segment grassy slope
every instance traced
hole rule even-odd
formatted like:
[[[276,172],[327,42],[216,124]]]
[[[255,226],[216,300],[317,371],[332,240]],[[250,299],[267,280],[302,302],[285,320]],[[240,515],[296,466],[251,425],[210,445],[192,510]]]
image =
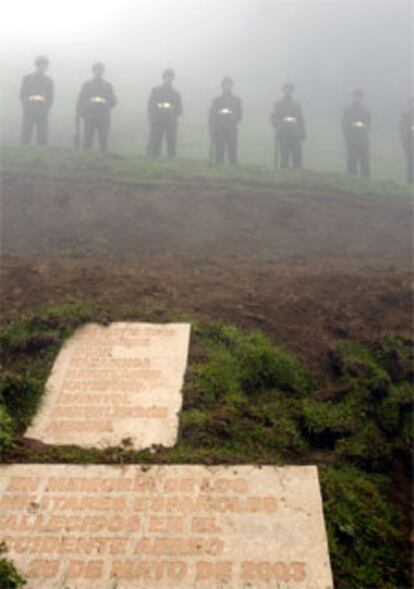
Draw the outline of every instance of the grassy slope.
[[[10,416],[6,423],[9,435],[0,440],[3,461],[99,463],[177,463],[232,464],[241,463],[286,464],[317,463],[320,469],[328,534],[337,589],[409,589],[407,515],[396,500],[390,501],[395,484],[394,471],[397,467],[409,479],[413,387],[412,382],[413,340],[392,337],[374,344],[339,343],[332,356],[332,387],[321,391],[317,382],[293,356],[258,332],[247,334],[231,326],[198,323],[196,318],[190,318],[193,328],[191,358],[185,386],[179,441],[175,448],[140,452],[133,451],[126,440],[122,447],[103,449],[84,449],[77,447],[54,447],[25,443],[19,438],[35,413],[42,396],[45,381],[60,346],[77,326],[89,321],[106,323],[115,320],[155,320],[141,309],[104,307],[79,302],[46,309],[3,326],[0,336],[3,354],[4,370],[0,380],[0,403]],[[157,313],[156,321],[181,320],[177,316]]]
[[[116,154],[104,156],[94,152],[86,153],[60,149],[16,148],[3,148],[1,152],[3,171],[27,173],[43,177],[99,179],[106,178],[116,181],[138,183],[161,183],[204,182],[212,185],[221,184],[230,184],[236,189],[242,189],[251,187],[276,190],[282,189],[286,192],[292,191],[320,195],[345,194],[370,195],[386,197],[409,197],[413,194],[410,189],[393,181],[366,181],[351,179],[346,176],[330,172],[325,173],[309,171],[297,172],[276,170],[255,166],[249,166],[212,168],[203,162],[189,160],[165,161],[150,161],[141,157],[123,156]]]
[[[394,339],[373,346],[355,345],[337,348],[333,389],[327,396],[319,391],[318,385],[296,360],[258,335],[243,334],[231,327],[195,324],[192,358],[186,386],[179,442],[174,449],[135,453],[128,447],[87,450],[75,447],[58,448],[23,444],[20,437],[34,414],[42,397],[44,384],[60,345],[78,325],[91,320],[102,321],[125,319],[154,320],[141,309],[100,308],[93,304],[75,303],[43,311],[2,327],[1,340],[4,369],[0,379],[0,452],[4,461],[106,463],[138,462],[159,463],[318,463],[320,469],[329,539],[337,589],[407,589],[410,584],[405,520],[396,500],[390,501],[396,466],[408,479],[410,420],[412,396],[406,362],[412,351],[412,342]],[[326,196],[337,195],[368,195],[387,198],[410,198],[411,190],[394,182],[363,182],[332,173],[305,172],[295,173],[255,167],[213,168],[196,161],[150,162],[142,158],[58,150],[4,148],[2,152],[2,170],[42,177],[146,183],[206,183],[210,185],[231,185],[234,190],[258,189]],[[157,321],[181,318],[158,315]],[[395,357],[399,368],[395,374]]]

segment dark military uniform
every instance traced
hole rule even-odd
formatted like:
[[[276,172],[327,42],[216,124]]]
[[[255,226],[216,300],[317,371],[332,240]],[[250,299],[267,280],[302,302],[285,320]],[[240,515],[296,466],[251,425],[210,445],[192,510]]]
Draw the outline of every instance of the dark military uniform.
[[[275,104],[271,119],[272,123],[275,127],[277,139],[280,147],[280,164],[282,168],[287,168],[291,165],[295,168],[301,168],[303,164],[302,151],[302,142],[306,137],[306,130],[301,105],[295,101],[290,97],[284,97]]]
[[[406,154],[406,170],[408,183],[414,183],[414,108],[411,108],[404,112],[401,118],[400,128],[402,144]]]
[[[166,141],[168,158],[172,159],[176,157],[177,133],[177,119],[182,113],[182,103],[180,94],[169,84],[164,84],[153,89],[148,102],[148,112],[150,123],[150,139],[148,149],[148,156],[154,158],[161,157],[162,143],[165,135]]]
[[[83,85],[77,103],[77,116],[84,119],[84,149],[91,149],[94,141],[95,134],[97,132],[100,150],[104,152],[107,151],[112,109],[117,103],[113,87],[109,82],[99,78],[90,80]]]
[[[345,109],[342,121],[342,128],[347,150],[347,172],[352,175],[357,175],[359,165],[362,177],[367,178],[370,176],[370,149],[369,138],[371,127],[371,118],[369,110],[362,104],[355,103]]]
[[[240,98],[234,96],[230,93],[225,93],[213,100],[209,114],[209,127],[211,139],[214,149],[214,162],[218,165],[224,163],[226,155],[229,163],[234,165],[237,164],[238,134],[238,124],[242,119],[242,103]]]
[[[37,142],[38,145],[46,145],[48,140],[48,120],[49,112],[53,102],[53,81],[43,73],[35,72],[24,77],[22,83],[20,93],[20,97],[23,108],[22,141],[24,145],[30,144],[32,137],[34,128],[36,128]]]

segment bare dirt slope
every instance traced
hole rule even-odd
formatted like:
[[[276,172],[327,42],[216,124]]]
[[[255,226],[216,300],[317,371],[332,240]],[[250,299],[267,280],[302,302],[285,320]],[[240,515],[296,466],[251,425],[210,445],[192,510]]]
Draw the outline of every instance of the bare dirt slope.
[[[226,320],[250,328],[259,327],[302,355],[313,366],[322,370],[331,341],[340,338],[370,339],[391,331],[402,332],[409,329],[411,318],[410,274],[412,218],[408,199],[392,199],[335,194],[316,196],[259,189],[233,190],[229,187],[210,186],[206,183],[181,185],[137,185],[96,181],[43,179],[8,173],[3,178],[3,285],[2,308],[5,316],[13,316],[35,306],[77,298],[85,298],[153,308],[170,308],[186,314]]]

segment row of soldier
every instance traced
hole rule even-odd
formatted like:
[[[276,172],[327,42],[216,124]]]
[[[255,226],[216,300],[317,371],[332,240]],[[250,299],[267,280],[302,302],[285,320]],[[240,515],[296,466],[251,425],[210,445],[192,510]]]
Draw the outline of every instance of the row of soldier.
[[[79,147],[81,124],[83,120],[83,149],[92,149],[96,134],[101,151],[107,151],[112,109],[116,106],[117,101],[113,86],[104,79],[105,67],[101,62],[92,66],[93,78],[82,86],[76,106],[76,142]],[[175,158],[177,141],[177,122],[182,112],[182,102],[180,94],[174,88],[175,73],[169,69],[164,72],[162,85],[153,89],[148,102],[148,113],[150,124],[150,136],[147,153],[148,157],[155,159],[161,157],[162,145],[165,137],[168,158]],[[226,76],[221,83],[222,94],[213,100],[209,113],[209,128],[211,140],[211,162],[220,165],[226,160],[231,164],[237,164],[238,138],[238,126],[242,119],[242,101],[233,94],[233,80]],[[38,145],[46,145],[48,138],[48,116],[53,100],[53,82],[46,74],[50,61],[42,55],[35,60],[35,71],[23,78],[20,96],[23,108],[22,144],[30,144],[35,128]],[[302,144],[306,137],[306,127],[301,105],[293,99],[294,85],[287,82],[283,87],[283,96],[275,105],[270,119],[275,131],[275,164],[279,163],[277,156],[280,152],[280,168],[302,168]],[[363,92],[357,89],[353,95],[352,104],[343,111],[342,128],[347,151],[347,172],[352,175],[370,176],[370,142],[371,118],[369,109],[365,106]],[[412,184],[414,175],[414,99],[410,99],[410,105],[401,117],[400,128],[402,143],[406,155],[407,179]]]

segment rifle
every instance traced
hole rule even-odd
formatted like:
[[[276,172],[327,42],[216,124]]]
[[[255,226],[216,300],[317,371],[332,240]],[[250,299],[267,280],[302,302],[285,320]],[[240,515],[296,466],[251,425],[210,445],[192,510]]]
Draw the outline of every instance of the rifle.
[[[274,153],[274,167],[277,169],[279,166],[279,139],[277,131],[275,134]]]
[[[153,149],[152,144],[153,146],[152,135],[152,130],[150,130],[149,138],[148,139],[146,153],[146,157],[150,159],[153,157]]]
[[[215,163],[215,146],[216,148],[215,141],[214,133],[213,129],[210,129],[210,134],[209,155],[209,165],[210,167],[214,167]]]
[[[75,130],[74,143],[75,149],[79,149],[80,148],[81,134],[81,117],[77,114],[75,121]]]

